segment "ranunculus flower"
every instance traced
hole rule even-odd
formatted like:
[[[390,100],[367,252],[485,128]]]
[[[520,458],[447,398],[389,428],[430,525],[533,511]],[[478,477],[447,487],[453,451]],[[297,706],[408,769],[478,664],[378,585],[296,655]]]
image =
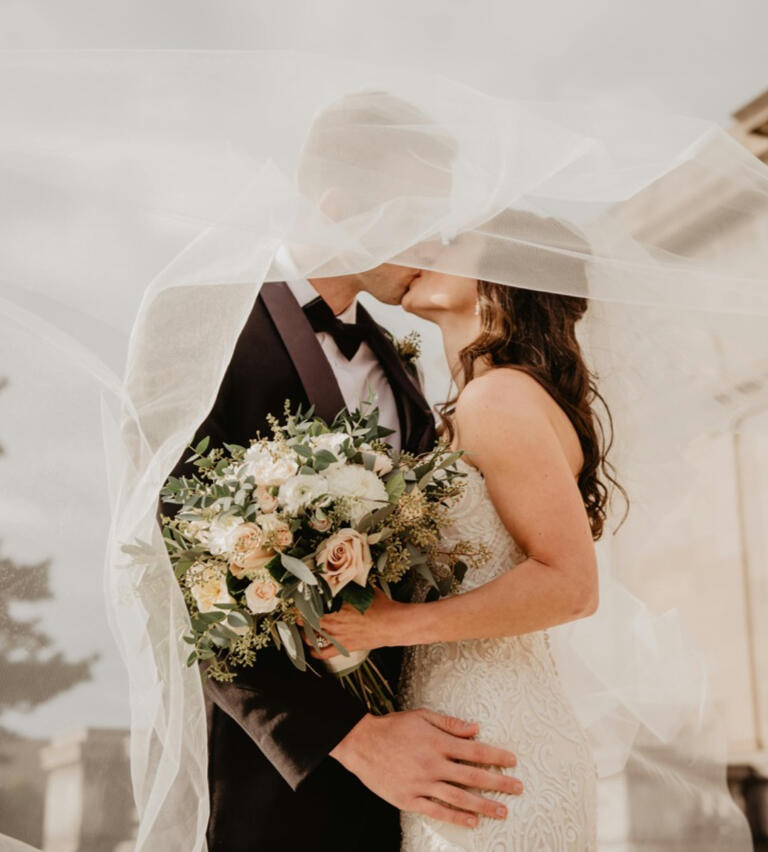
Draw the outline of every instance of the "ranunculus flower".
[[[209,565],[195,571],[196,566],[192,566],[191,572],[195,579],[190,585],[190,590],[200,612],[210,612],[216,609],[217,604],[229,604],[235,602],[227,589],[225,573],[214,566]]]
[[[273,494],[270,486],[259,484],[254,491],[254,495],[260,511],[266,513],[270,513],[274,511],[278,504],[278,500],[277,495]]]
[[[257,614],[270,612],[275,609],[279,601],[279,596],[280,586],[276,581],[269,577],[255,579],[245,588],[245,597],[248,608],[252,613]]]
[[[298,472],[298,463],[293,455],[270,450],[267,446],[258,443],[251,446],[245,453],[241,469],[245,476],[253,476],[257,485],[270,486],[280,486]]]
[[[328,491],[328,481],[323,477],[315,474],[300,474],[290,478],[280,487],[279,496],[279,502],[288,514],[297,514]]]
[[[321,544],[315,555],[316,561],[321,570],[321,574],[328,583],[334,596],[352,580],[365,587],[373,563],[367,536],[353,529],[345,528],[338,531]]]
[[[235,541],[230,562],[230,570],[234,576],[240,578],[254,571],[264,567],[275,555],[274,548],[263,546],[264,534],[260,527],[253,523],[244,523],[239,527]]]
[[[347,498],[351,508],[350,519],[354,524],[367,513],[375,510],[387,504],[388,498],[385,486],[381,479],[374,473],[365,469],[362,465],[347,465],[331,470],[327,473],[328,491],[332,496]]]

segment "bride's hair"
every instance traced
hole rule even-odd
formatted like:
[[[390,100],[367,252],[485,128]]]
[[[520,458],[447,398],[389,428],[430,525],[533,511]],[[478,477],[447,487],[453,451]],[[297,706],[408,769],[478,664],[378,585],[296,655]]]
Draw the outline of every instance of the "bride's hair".
[[[584,460],[577,480],[594,539],[602,537],[610,501],[609,484],[621,494],[627,507],[629,503],[626,492],[616,478],[614,468],[606,458],[613,441],[613,423],[609,407],[598,389],[595,377],[586,365],[575,331],[576,324],[586,311],[588,303],[586,298],[532,290],[480,280],[478,284],[478,306],[482,329],[479,336],[459,353],[464,386],[473,378],[475,364],[480,360],[497,367],[513,367],[527,373],[542,385],[566,414],[578,435]],[[450,415],[454,410],[457,396],[439,408],[444,424],[451,438],[454,432]],[[599,403],[605,415],[605,425],[593,407]]]

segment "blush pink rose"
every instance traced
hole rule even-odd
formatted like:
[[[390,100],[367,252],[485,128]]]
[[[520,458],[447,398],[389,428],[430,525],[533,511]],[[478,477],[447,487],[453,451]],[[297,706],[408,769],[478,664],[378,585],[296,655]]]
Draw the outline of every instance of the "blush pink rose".
[[[367,536],[351,528],[345,528],[338,531],[324,542],[318,549],[315,558],[321,570],[321,574],[328,583],[334,595],[353,580],[362,586],[366,586],[368,575],[372,567],[372,559]]]
[[[245,590],[245,598],[248,608],[252,613],[257,614],[271,612],[278,605],[280,586],[277,582],[270,578],[262,578],[252,581]]]

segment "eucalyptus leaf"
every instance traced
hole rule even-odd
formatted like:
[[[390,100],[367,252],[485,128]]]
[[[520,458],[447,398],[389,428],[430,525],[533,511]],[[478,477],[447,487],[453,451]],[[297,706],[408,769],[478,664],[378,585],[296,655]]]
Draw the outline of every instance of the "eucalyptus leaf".
[[[325,449],[320,449],[315,455],[315,461],[321,463],[324,467],[336,463],[341,460],[331,452]]]
[[[317,581],[316,577],[303,561],[284,553],[280,555],[281,562],[284,568],[299,579],[311,585],[315,585]]]
[[[279,620],[276,624],[277,630],[281,638],[286,651],[290,659],[299,670],[306,671],[306,662],[304,653],[303,642],[296,626]]]
[[[362,613],[368,609],[373,602],[374,598],[374,591],[368,586],[361,586],[354,581],[347,584],[341,591],[339,595],[345,602],[349,603]]]
[[[305,623],[319,630],[319,619],[322,613],[322,609],[319,614],[312,602],[301,595],[296,595],[293,600],[301,615]]]
[[[406,482],[402,471],[397,471],[394,475],[389,477],[385,484],[386,491],[390,502],[395,503],[402,495],[406,489]]]
[[[242,627],[246,626],[250,627],[254,621],[250,615],[238,610],[230,612],[227,619],[227,624],[232,627]]]

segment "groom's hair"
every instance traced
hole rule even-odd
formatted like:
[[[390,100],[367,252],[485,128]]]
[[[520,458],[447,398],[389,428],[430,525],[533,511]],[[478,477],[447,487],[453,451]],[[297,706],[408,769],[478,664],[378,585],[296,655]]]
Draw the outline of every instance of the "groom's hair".
[[[417,106],[386,91],[362,91],[347,95],[326,106],[316,115],[310,128],[301,154],[297,176],[298,187],[303,194],[327,208],[332,218],[341,219],[371,210],[402,195],[444,198],[451,193],[451,170],[457,146],[452,136]]]

